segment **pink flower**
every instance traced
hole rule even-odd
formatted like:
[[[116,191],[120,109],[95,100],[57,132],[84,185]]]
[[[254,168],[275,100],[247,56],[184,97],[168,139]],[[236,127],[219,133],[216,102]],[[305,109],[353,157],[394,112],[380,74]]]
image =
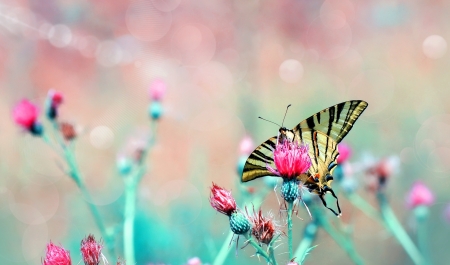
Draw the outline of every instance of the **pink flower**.
[[[297,142],[291,142],[286,140],[282,143],[279,143],[276,147],[274,151],[274,162],[277,169],[273,169],[273,168],[267,165],[267,169],[273,173],[283,178],[289,178],[287,179],[295,178],[301,174],[307,172],[311,165],[311,161],[308,152],[309,146],[301,144]]]
[[[213,208],[219,212],[224,214],[230,217],[232,213],[236,211],[237,208],[236,203],[234,199],[231,195],[231,192],[224,189],[213,183],[212,182],[213,186],[211,188],[210,203]]]
[[[341,164],[348,160],[350,157],[352,153],[351,147],[347,144],[343,142],[338,145],[338,147],[339,155],[337,159],[337,163],[340,164]]]
[[[254,148],[254,143],[253,139],[249,136],[245,136],[241,141],[239,147],[240,153],[243,155],[248,155],[253,151],[255,147]]]
[[[149,88],[149,94],[151,99],[157,101],[161,100],[164,96],[166,92],[167,86],[165,82],[161,79],[155,79],[151,84]]]
[[[71,260],[69,251],[66,250],[62,247],[57,246],[50,242],[47,246],[46,256],[43,262],[43,265],[71,265]]]
[[[31,129],[36,122],[39,114],[39,110],[36,106],[26,99],[24,99],[21,101],[14,107],[13,112],[13,118],[15,122],[15,123],[23,127],[28,130],[32,130]]]
[[[80,249],[85,265],[98,265],[100,262],[101,251],[103,247],[102,244],[98,243],[95,239],[93,235],[89,235],[81,241],[81,249]]]
[[[192,257],[194,258],[189,259],[186,265],[202,265],[202,264],[201,260],[197,257]]]
[[[56,108],[60,105],[62,104],[63,100],[63,94],[60,92],[56,91],[52,89],[48,91],[48,99],[50,100],[51,104],[52,107]]]
[[[413,208],[422,205],[426,206],[430,206],[434,201],[434,196],[430,189],[425,185],[422,182],[418,181],[413,184],[412,188],[409,193],[407,201],[409,207]]]

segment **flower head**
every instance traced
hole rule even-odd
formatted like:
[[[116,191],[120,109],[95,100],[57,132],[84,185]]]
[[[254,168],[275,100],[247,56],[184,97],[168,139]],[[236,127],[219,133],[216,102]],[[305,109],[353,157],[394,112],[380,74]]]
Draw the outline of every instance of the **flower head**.
[[[254,215],[249,217],[252,224],[252,234],[260,243],[269,244],[272,240],[275,235],[279,232],[271,217],[267,217],[263,216],[261,209],[257,212],[254,211]]]
[[[274,161],[276,168],[276,170],[269,166],[266,168],[273,173],[283,178],[291,179],[295,178],[301,174],[307,172],[311,165],[311,160],[308,153],[309,147],[306,145],[301,144],[297,142],[291,142],[286,140],[277,145],[274,151]]]
[[[26,99],[25,99],[16,104],[16,105],[13,110],[13,118],[16,124],[17,124],[28,130],[31,130],[36,123],[39,114],[39,110],[37,106],[36,106]]]
[[[63,247],[57,246],[51,242],[47,245],[46,256],[43,262],[43,265],[71,265],[71,260],[69,251],[65,250]]]
[[[101,255],[102,255],[101,251],[103,247],[102,244],[96,241],[93,235],[89,235],[81,241],[81,252],[85,265],[97,265],[100,263]]]
[[[151,99],[156,101],[160,101],[164,96],[166,92],[167,86],[165,82],[161,79],[155,79],[151,84],[149,88],[149,94]]]
[[[341,142],[338,146],[339,155],[337,159],[337,163],[340,164],[341,164],[348,160],[350,157],[352,153],[351,147],[347,144],[343,142]]]
[[[46,109],[46,113],[49,119],[53,120],[54,119],[58,116],[58,109],[60,105],[61,105],[63,101],[63,94],[52,89],[48,91],[45,108]]]
[[[407,200],[408,205],[412,208],[423,205],[425,206],[429,206],[433,204],[434,200],[434,196],[430,189],[425,185],[421,182],[415,182],[412,187],[409,193]]]
[[[213,183],[213,185],[211,188],[210,203],[213,208],[219,212],[229,216],[234,212],[236,212],[237,207],[234,199],[231,195],[231,192],[224,189]]]

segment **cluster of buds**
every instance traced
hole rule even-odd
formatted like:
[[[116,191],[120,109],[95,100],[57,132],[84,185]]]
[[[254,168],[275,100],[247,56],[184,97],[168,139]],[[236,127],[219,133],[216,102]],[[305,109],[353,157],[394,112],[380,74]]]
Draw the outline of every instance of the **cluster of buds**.
[[[46,113],[47,117],[51,120],[57,119],[59,107],[63,102],[63,94],[54,90],[52,88],[48,93],[45,105]]]
[[[100,264],[100,260],[107,261],[101,251],[103,247],[101,243],[96,241],[93,235],[89,235],[81,241],[81,246],[80,250],[82,255],[83,261],[85,265],[96,265]],[[50,242],[47,246],[45,259],[43,261],[43,265],[71,265],[72,263],[69,251],[60,246],[58,246]]]
[[[161,79],[155,79],[150,85],[149,90],[149,94],[151,101],[152,99],[152,103],[149,107],[148,112],[152,119],[157,120],[160,118],[163,113],[163,108],[161,102],[161,101],[164,96],[166,92],[167,86],[165,82]]]

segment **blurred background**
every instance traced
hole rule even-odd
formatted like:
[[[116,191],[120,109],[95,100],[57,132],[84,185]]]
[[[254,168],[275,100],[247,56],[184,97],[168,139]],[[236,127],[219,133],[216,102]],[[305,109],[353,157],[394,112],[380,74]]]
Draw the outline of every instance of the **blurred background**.
[[[436,199],[430,210],[428,241],[431,246],[431,259],[436,264],[445,264],[450,257],[447,248],[450,231],[450,211],[445,210],[449,202],[450,140],[449,74],[450,60],[447,42],[450,38],[450,2],[439,0],[424,1],[272,0],[227,1],[215,0],[95,0],[0,0],[0,260],[2,264],[40,264],[49,239],[71,250],[73,265],[81,261],[79,246],[81,239],[88,234],[100,235],[86,204],[74,182],[64,174],[65,162],[40,139],[24,132],[12,120],[12,108],[22,98],[28,98],[42,109],[48,89],[56,89],[65,95],[59,119],[75,124],[80,131],[76,141],[76,156],[84,179],[110,231],[115,237],[117,256],[123,256],[122,224],[123,220],[123,181],[117,172],[116,161],[127,145],[149,132],[150,119],[147,110],[151,100],[147,92],[153,79],[162,79],[167,85],[167,92],[162,102],[164,110],[156,132],[156,144],[148,155],[149,170],[138,189],[138,208],[136,223],[137,264],[184,264],[189,258],[198,256],[204,263],[212,263],[229,231],[228,219],[208,206],[209,189],[212,181],[232,191],[240,205],[243,201],[243,188],[262,189],[265,181],[259,179],[243,187],[236,172],[240,154],[239,142],[249,135],[257,145],[277,133],[278,127],[258,119],[258,115],[280,124],[287,104],[292,104],[284,124],[290,128],[320,110],[346,100],[362,99],[370,104],[345,140],[353,149],[351,162],[357,163],[365,157],[376,159],[391,157],[397,161],[398,169],[387,185],[387,192],[396,215],[414,239],[413,213],[407,208],[405,199],[413,181],[420,180],[432,190]],[[402,248],[383,227],[356,210],[344,198],[341,205],[344,215],[341,221],[352,226],[356,248],[367,264],[412,264]],[[342,249],[325,233],[319,233],[318,246],[308,257],[306,264],[349,264],[350,260]],[[250,247],[240,250],[236,258],[233,248],[224,264],[260,264]],[[374,195],[364,188],[364,174],[354,173],[363,197],[374,204]],[[273,192],[265,200],[263,210],[278,213],[279,205]],[[294,242],[300,242],[305,221],[296,219],[294,225]],[[284,244],[280,248],[280,261],[288,262]],[[301,206],[298,215],[307,220],[307,212]],[[117,258],[107,256],[112,264]]]

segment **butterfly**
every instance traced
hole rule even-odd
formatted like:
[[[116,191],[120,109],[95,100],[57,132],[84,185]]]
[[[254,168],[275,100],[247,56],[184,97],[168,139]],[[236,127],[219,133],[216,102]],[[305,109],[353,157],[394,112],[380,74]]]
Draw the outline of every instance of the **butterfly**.
[[[330,210],[338,217],[341,213],[338,199],[331,187],[331,183],[333,179],[333,171],[337,165],[336,161],[339,154],[337,146],[348,133],[351,129],[358,118],[367,107],[368,103],[361,100],[351,100],[332,106],[321,111],[302,121],[292,129],[288,129],[282,126],[280,127],[278,136],[271,137],[256,148],[250,155],[246,161],[241,178],[242,182],[247,182],[263,176],[277,176],[266,168],[268,166],[275,168],[273,153],[278,143],[286,140],[291,141],[298,141],[309,146],[308,154],[311,160],[311,166],[307,172],[296,178],[311,192],[318,194],[324,206]],[[336,198],[338,214],[331,208],[327,206],[324,196],[327,193],[331,193],[334,198]]]

